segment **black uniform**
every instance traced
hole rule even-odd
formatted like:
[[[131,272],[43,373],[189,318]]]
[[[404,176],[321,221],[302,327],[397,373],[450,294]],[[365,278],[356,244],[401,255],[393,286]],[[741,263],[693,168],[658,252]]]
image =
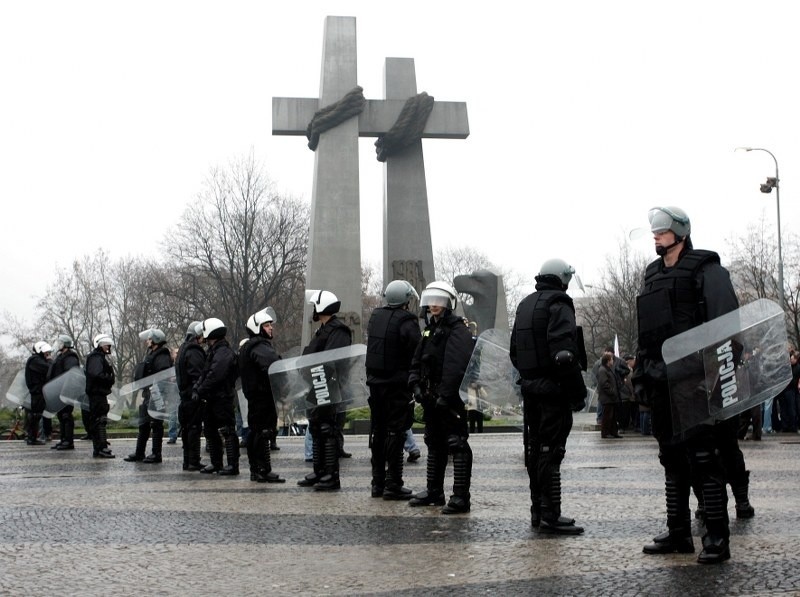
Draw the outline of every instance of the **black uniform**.
[[[32,445],[44,443],[38,440],[39,426],[45,407],[45,401],[43,393],[43,387],[46,381],[50,363],[42,353],[35,353],[28,358],[25,368],[25,377],[26,385],[30,394],[31,403],[30,408],[26,408],[26,426],[27,444]]]
[[[54,446],[54,449],[67,450],[74,449],[74,432],[73,405],[66,405],[57,412],[60,429],[60,442]],[[63,348],[58,354],[49,369],[47,376],[47,381],[52,380],[62,375],[71,368],[80,366],[79,358],[77,354],[72,348]]]
[[[139,421],[135,453],[128,456],[125,460],[132,461],[161,462],[164,430],[164,424],[163,420],[151,417],[148,412],[151,394],[149,386],[142,390],[143,401],[139,408]],[[148,351],[143,361],[137,368],[134,377],[135,381],[155,374],[171,367],[173,363],[170,351],[164,344],[152,346]],[[152,432],[152,456],[145,457],[147,444]]]
[[[203,422],[203,403],[199,400],[192,400],[194,385],[200,377],[204,369],[206,356],[205,352],[194,334],[188,334],[179,349],[175,363],[176,379],[180,398],[178,417],[180,426],[183,451],[183,470],[198,470],[202,469],[201,456],[201,437]]]
[[[338,489],[340,485],[339,474],[340,433],[335,404],[312,407],[308,413],[309,426],[312,436],[313,462],[314,472],[297,483],[302,486],[315,486],[320,489]],[[352,342],[352,330],[333,314],[329,320],[318,328],[308,345],[303,351],[304,355],[350,346]]]
[[[89,401],[89,427],[87,431],[93,442],[93,457],[114,458],[108,446],[107,437],[107,429],[109,406],[107,397],[110,393],[115,381],[115,375],[108,355],[103,351],[102,347],[98,347],[87,356],[85,367],[86,385],[86,391]]]
[[[277,414],[273,395],[269,380],[268,372],[270,365],[281,358],[274,349],[269,339],[262,335],[253,335],[239,350],[239,370],[242,389],[248,404],[247,422],[250,431],[247,440],[247,451],[252,481],[263,482],[281,482],[285,481],[272,471],[271,462],[271,443],[275,438],[277,431]]]
[[[524,299],[517,308],[510,346],[510,359],[520,373],[526,424],[530,447],[527,461],[530,486],[532,525],[541,531],[568,534],[580,534],[584,529],[574,526],[574,519],[561,517],[561,482],[560,467],[566,452],[566,443],[573,424],[572,412],[584,407],[586,390],[581,371],[584,349],[579,339],[572,299],[566,294],[560,281],[556,276],[537,276],[536,291]]]
[[[661,348],[665,340],[738,308],[738,303],[727,271],[720,265],[718,254],[708,251],[685,249],[675,267],[667,268],[661,258],[650,263],[646,270],[643,288],[637,300],[639,327],[639,351],[632,380],[638,399],[652,408],[653,434],[659,442],[659,459],[664,468],[668,532],[657,537],[653,545],[645,546],[645,553],[690,552],[694,550],[691,534],[689,496],[692,473],[700,480],[705,504],[707,532],[702,543],[714,553],[727,553],[729,534],[724,469],[720,456],[718,438],[712,426],[704,425],[694,428],[689,437],[677,437],[673,431],[670,395]]]
[[[234,408],[235,385],[238,374],[237,357],[227,340],[223,338],[215,341],[208,350],[203,372],[193,388],[193,393],[197,395],[197,399],[204,401],[204,434],[209,448],[211,463],[200,471],[210,473],[216,472],[227,475],[238,475],[239,450]],[[223,470],[223,438],[228,465]]]
[[[403,307],[387,307],[374,309],[368,324],[368,336],[366,362],[367,382],[370,392],[369,405],[371,414],[372,496],[389,499],[410,498],[410,490],[403,491],[403,449],[406,433],[413,421],[413,401],[408,388],[408,378],[411,361],[421,338],[418,318]]]
[[[467,512],[470,507],[470,491],[472,463],[472,451],[468,441],[468,426],[466,409],[459,393],[461,382],[469,363],[474,346],[473,338],[463,319],[455,315],[448,309],[438,317],[432,317],[423,332],[411,363],[408,383],[418,397],[417,385],[422,391],[421,402],[424,410],[425,432],[424,440],[428,449],[426,473],[427,490],[414,496],[409,504],[415,506],[444,504],[444,480],[449,453],[453,458],[454,475],[453,493],[443,513]]]

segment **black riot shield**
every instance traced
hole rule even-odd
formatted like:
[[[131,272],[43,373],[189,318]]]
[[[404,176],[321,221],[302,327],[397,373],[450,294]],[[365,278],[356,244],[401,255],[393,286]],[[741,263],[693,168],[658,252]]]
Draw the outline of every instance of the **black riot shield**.
[[[154,374],[134,381],[122,387],[118,392],[125,408],[135,409],[137,405],[137,398],[149,393],[149,400],[147,406],[148,415],[154,419],[167,420],[177,415],[180,398],[175,377],[175,367],[170,367]]]
[[[698,426],[728,419],[776,395],[790,382],[792,377],[787,347],[788,343],[783,309],[772,301],[760,299],[736,310],[667,340],[661,348],[667,369],[674,435],[678,437],[685,436]]]
[[[270,366],[269,373],[270,383],[277,408],[286,412],[310,412],[313,408],[330,407],[337,413],[367,406],[369,393],[366,384],[366,372],[365,365],[366,345],[356,344],[350,346],[276,361]]]
[[[25,378],[25,369],[23,368],[15,376],[6,393],[6,399],[15,405],[30,409],[31,405],[31,398],[30,393],[28,390]]]
[[[522,395],[518,384],[519,374],[512,364],[509,356],[510,334],[507,330],[489,329],[480,334],[476,342],[470,362],[463,377],[459,393],[465,404],[482,412],[499,410],[512,417],[522,417]]]

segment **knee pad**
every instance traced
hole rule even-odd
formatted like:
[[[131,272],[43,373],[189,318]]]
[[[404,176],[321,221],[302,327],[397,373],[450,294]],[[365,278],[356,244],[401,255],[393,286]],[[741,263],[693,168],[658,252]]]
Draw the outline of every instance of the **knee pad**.
[[[565,447],[561,445],[551,446],[543,444],[539,446],[539,452],[540,458],[547,459],[551,463],[557,465],[562,462],[566,453]]]
[[[467,437],[463,436],[455,435],[448,435],[447,442],[448,448],[451,453],[458,453],[467,451],[469,447]]]
[[[327,438],[335,436],[335,430],[334,426],[328,423],[322,423],[319,427],[319,432],[320,438]]]
[[[235,428],[229,426],[219,427],[218,432],[222,437],[227,439],[227,438],[236,434]]]

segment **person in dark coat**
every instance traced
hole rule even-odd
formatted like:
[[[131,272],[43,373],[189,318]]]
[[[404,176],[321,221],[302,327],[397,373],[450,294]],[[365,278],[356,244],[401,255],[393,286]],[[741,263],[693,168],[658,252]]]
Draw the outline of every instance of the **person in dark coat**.
[[[597,373],[598,382],[597,386],[598,398],[599,403],[603,405],[603,413],[601,419],[601,438],[620,438],[618,431],[616,409],[619,402],[619,395],[616,376],[612,368],[614,361],[614,354],[607,352],[601,356],[601,366]]]
[[[52,348],[47,342],[40,341],[34,345],[34,349],[25,366],[25,382],[30,395],[31,404],[29,408],[25,408],[26,418],[26,445],[42,445],[46,442],[38,440],[40,423],[45,409],[45,403],[43,388],[47,378],[47,374],[50,367]]]
[[[183,460],[183,471],[200,471],[204,466],[201,461],[201,441],[203,414],[203,406],[202,401],[192,399],[194,385],[203,373],[206,356],[200,341],[202,337],[202,322],[194,321],[189,324],[183,343],[179,348],[175,361],[175,367],[176,379],[180,400],[178,408],[178,418],[182,442]]]
[[[71,337],[67,335],[60,335],[56,344],[57,354],[48,371],[47,378],[48,382],[61,376],[70,369],[81,365]],[[74,450],[74,421],[73,416],[74,406],[70,404],[60,409],[56,414],[59,422],[59,433],[60,441],[51,448],[59,451]]]

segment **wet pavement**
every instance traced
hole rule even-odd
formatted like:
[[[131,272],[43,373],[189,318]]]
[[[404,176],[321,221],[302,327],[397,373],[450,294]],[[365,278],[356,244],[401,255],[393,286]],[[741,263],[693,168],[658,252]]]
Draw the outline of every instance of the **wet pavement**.
[[[221,477],[181,471],[181,445],[165,445],[163,464],[126,463],[121,459],[133,450],[133,439],[113,439],[114,460],[91,459],[91,442],[77,442],[75,452],[58,452],[17,442],[0,442],[0,594],[57,592],[64,595],[197,594],[262,594],[273,591],[285,594],[498,595],[741,595],[800,594],[800,435],[773,434],[742,446],[751,475],[751,500],[757,512],[752,520],[737,520],[730,499],[732,559],[718,566],[698,566],[693,555],[645,556],[640,548],[664,528],[663,476],[654,439],[629,432],[620,440],[601,440],[588,415],[579,415],[563,467],[563,510],[587,529],[581,537],[539,536],[529,525],[529,500],[520,433],[484,433],[471,437],[474,456],[471,513],[446,517],[436,508],[411,508],[405,503],[371,498],[367,436],[346,436],[346,446],[354,458],[342,461],[342,490],[331,494],[298,487],[295,482],[311,470],[302,457],[303,438],[279,438],[280,452],[273,452],[273,469],[289,481],[285,484],[250,483],[244,454],[240,477]],[[406,465],[406,484],[416,490],[425,487],[424,447],[421,461]],[[703,527],[694,527],[697,551]],[[447,488],[452,484],[452,467],[448,467]]]

